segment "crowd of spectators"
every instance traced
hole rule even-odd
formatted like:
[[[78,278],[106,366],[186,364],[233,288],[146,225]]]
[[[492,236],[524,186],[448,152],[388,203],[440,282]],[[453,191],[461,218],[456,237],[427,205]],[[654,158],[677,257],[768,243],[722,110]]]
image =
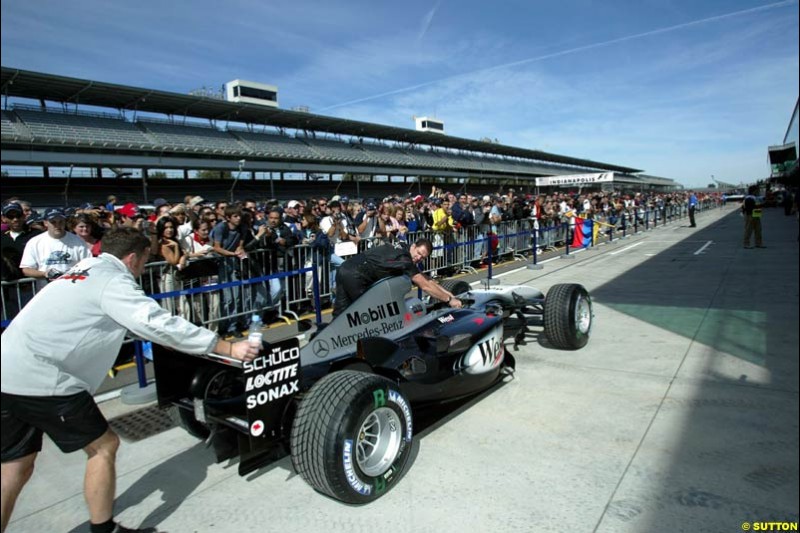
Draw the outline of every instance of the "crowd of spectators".
[[[175,291],[179,280],[192,278],[199,286],[234,281],[310,265],[310,258],[297,265],[289,251],[298,244],[307,244],[319,258],[327,256],[330,262],[330,286],[332,290],[336,270],[348,256],[385,241],[410,239],[420,231],[433,232],[435,246],[455,242],[464,228],[475,227],[482,236],[495,234],[500,223],[515,220],[528,220],[538,229],[570,222],[577,216],[594,219],[616,226],[637,222],[649,212],[686,206],[693,195],[701,203],[719,200],[720,195],[683,191],[667,193],[561,192],[533,195],[509,189],[502,194],[482,195],[449,192],[434,186],[428,195],[411,194],[356,200],[344,195],[322,196],[284,201],[248,199],[233,203],[223,200],[209,201],[195,194],[175,203],[159,197],[146,209],[132,202],[121,204],[111,195],[103,205],[87,204],[69,209],[49,208],[40,213],[23,199],[11,198],[3,205],[2,279],[6,281],[33,276],[41,285],[63,273],[84,257],[98,255],[104,231],[115,226],[135,227],[151,239],[152,261],[167,265],[153,286],[143,287],[151,293]],[[255,290],[251,308],[271,307],[287,289],[285,280],[270,280],[267,290]],[[218,316],[229,317],[242,307],[237,291],[227,290],[207,304]],[[193,266],[196,259],[217,257],[214,268]],[[220,330],[242,328],[242,323],[234,320],[219,323]],[[261,261],[242,261],[261,249],[269,251]],[[172,312],[189,313],[188,303],[172,304]],[[311,292],[312,278],[308,275],[303,286],[306,293]]]

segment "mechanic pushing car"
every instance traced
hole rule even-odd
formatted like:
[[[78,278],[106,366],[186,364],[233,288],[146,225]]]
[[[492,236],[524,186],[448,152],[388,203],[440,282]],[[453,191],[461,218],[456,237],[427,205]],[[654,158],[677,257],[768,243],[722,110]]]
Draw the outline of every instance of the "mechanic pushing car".
[[[333,318],[339,315],[375,282],[386,277],[405,275],[411,278],[412,283],[432,296],[446,302],[452,307],[461,308],[463,304],[453,294],[428,278],[418,270],[417,265],[429,256],[433,248],[431,240],[421,238],[411,245],[399,242],[373,247],[346,260],[338,270],[336,277],[336,298],[333,311]]]
[[[156,532],[155,528],[127,528],[115,522],[113,516],[116,480],[115,465],[120,439],[109,425],[93,397],[113,363],[128,331],[145,339],[193,354],[219,353],[236,360],[251,361],[259,355],[259,349],[246,341],[232,343],[221,339],[213,332],[172,315],[142,291],[138,283],[150,255],[150,241],[135,228],[123,227],[106,232],[102,240],[102,254],[98,257],[85,259],[40,291],[20,312],[2,335],[0,395],[2,504],[0,530],[5,531],[17,498],[32,474],[37,456],[42,449],[44,432],[65,454],[83,449],[87,455],[84,491],[90,517],[89,529],[94,533],[113,533]]]

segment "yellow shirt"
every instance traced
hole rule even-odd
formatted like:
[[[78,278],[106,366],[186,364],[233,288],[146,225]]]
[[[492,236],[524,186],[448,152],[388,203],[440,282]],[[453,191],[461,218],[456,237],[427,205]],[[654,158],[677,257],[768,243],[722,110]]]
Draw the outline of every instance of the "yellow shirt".
[[[440,207],[434,211],[433,216],[433,231],[446,231],[452,228],[452,219],[448,215],[444,208]]]

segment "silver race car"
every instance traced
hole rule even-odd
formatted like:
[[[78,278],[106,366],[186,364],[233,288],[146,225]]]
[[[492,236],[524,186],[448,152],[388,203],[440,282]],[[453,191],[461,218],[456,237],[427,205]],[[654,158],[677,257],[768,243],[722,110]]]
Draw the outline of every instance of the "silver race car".
[[[197,356],[175,353],[165,354],[166,348],[155,347],[154,358],[159,405],[172,408],[178,423],[193,435],[210,441],[220,461],[239,455],[239,472],[243,475],[288,453],[296,470],[315,490],[347,503],[367,503],[386,493],[403,476],[414,437],[414,412],[427,406],[478,395],[514,372],[514,358],[505,345],[510,338],[515,346],[523,342],[531,326],[543,327],[549,346],[570,350],[582,348],[589,340],[593,316],[590,296],[580,284],[559,284],[550,288],[546,296],[534,287],[504,286],[476,290],[463,281],[448,280],[442,284],[461,299],[465,307],[457,309],[430,304],[408,295],[411,284],[407,276],[380,280],[327,326],[274,344],[264,343],[263,355],[248,364],[216,354]]]

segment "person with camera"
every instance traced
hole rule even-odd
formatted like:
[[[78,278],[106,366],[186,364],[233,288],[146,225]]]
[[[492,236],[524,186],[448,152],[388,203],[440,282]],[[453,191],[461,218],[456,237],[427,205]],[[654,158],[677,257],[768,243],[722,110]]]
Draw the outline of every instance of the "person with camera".
[[[356,228],[349,221],[342,212],[342,208],[341,203],[337,200],[333,200],[327,205],[330,210],[330,214],[322,219],[320,223],[320,228],[327,236],[329,241],[333,247],[330,257],[330,287],[333,295],[336,282],[336,270],[344,263],[345,258],[358,253],[358,243],[361,239],[356,233]]]
[[[380,232],[380,226],[377,208],[377,206],[374,201],[367,201],[365,204],[365,209],[362,215],[361,220],[357,227],[358,234],[362,240],[367,239],[367,246],[370,247],[375,238],[379,236]]]

